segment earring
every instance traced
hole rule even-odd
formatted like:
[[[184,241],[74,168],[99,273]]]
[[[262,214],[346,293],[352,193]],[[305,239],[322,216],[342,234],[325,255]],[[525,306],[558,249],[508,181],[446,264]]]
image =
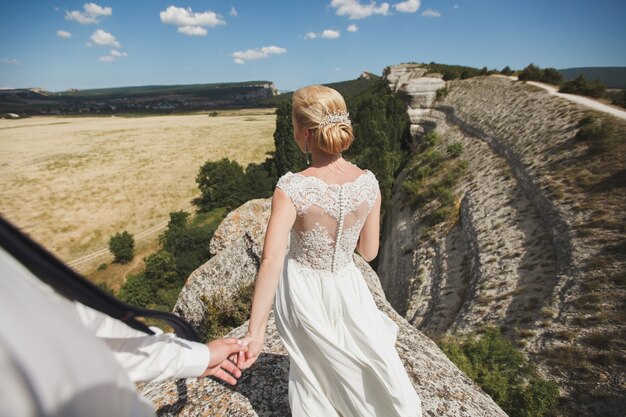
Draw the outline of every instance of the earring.
[[[310,164],[309,159],[308,146],[308,142],[305,141],[305,148],[306,162],[308,166]]]

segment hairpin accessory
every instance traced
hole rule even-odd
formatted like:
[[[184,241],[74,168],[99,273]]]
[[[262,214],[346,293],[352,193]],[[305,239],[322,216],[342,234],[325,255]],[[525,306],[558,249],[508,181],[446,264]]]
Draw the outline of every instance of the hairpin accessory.
[[[348,112],[340,111],[334,111],[332,112],[325,112],[319,124],[318,128],[322,128],[327,125],[334,123],[343,123],[351,126],[351,121],[350,121]]]

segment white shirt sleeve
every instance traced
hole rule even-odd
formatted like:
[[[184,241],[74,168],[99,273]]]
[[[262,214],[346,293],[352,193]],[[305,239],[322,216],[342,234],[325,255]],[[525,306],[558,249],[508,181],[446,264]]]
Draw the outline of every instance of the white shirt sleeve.
[[[127,372],[132,382],[147,382],[158,381],[170,378],[180,378],[197,377],[204,373],[210,361],[210,352],[207,345],[182,339],[170,334],[162,334],[148,335],[132,328],[122,322],[90,308],[78,303],[74,303],[80,320],[94,335],[102,340],[108,345],[117,361]]]

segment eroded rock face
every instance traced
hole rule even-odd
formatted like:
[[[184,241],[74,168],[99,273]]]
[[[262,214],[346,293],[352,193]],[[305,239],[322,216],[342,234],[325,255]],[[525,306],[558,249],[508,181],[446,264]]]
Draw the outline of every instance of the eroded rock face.
[[[448,94],[429,109],[407,107],[412,123],[419,123],[429,116],[439,140],[432,150],[454,161],[448,150],[451,145],[463,148],[458,158],[466,163],[468,175],[463,176],[451,191],[455,198],[454,217],[435,225],[429,224],[424,213],[437,208],[437,201],[412,207],[402,183],[418,165],[408,164],[395,180],[391,207],[387,212],[377,271],[388,300],[416,328],[433,338],[476,331],[487,325],[496,326],[537,365],[542,376],[556,381],[561,389],[558,408],[561,416],[595,415],[612,416],[622,415],[626,396],[623,360],[601,362],[596,360],[607,353],[621,355],[615,347],[624,345],[624,281],[609,279],[616,270],[624,271],[625,257],[613,257],[609,264],[589,266],[588,259],[607,259],[615,248],[625,248],[623,229],[612,228],[609,222],[595,221],[603,213],[624,213],[624,190],[611,181],[625,172],[624,159],[612,159],[623,147],[595,156],[575,137],[586,111],[583,107],[549,95],[544,91],[506,77],[487,76],[447,82]],[[601,192],[594,186],[578,186],[572,172],[585,172],[587,184],[609,184]],[[595,113],[598,119],[626,133],[626,123]],[[419,67],[414,78],[403,68],[402,79],[408,80],[425,75]],[[564,352],[576,352],[576,361],[563,359]],[[589,334],[604,342],[594,345]]]
[[[386,67],[383,74],[391,89],[396,92],[407,104],[411,124],[410,129],[411,136],[415,140],[421,136],[424,132],[433,128],[436,124],[437,115],[432,109],[436,99],[437,91],[445,86],[445,81],[442,80],[440,74],[428,74],[426,68],[419,64],[402,64],[393,66]]]
[[[148,384],[142,388],[142,394],[155,403],[159,415],[196,416],[200,415],[223,416],[270,416],[275,417],[290,416],[288,397],[289,358],[275,326],[274,317],[270,314],[263,352],[253,367],[246,371],[234,390],[212,379],[191,379]],[[396,313],[386,300],[377,275],[363,259],[355,255],[355,262],[361,271],[379,308],[399,325],[399,331],[396,346],[409,375],[422,401],[424,416],[477,417],[507,416],[498,406],[453,364],[447,358],[435,344]],[[221,230],[238,230],[221,238],[223,242],[229,242],[208,262],[193,273],[188,280],[176,306],[176,311],[196,326],[202,325],[202,298],[208,298],[217,291],[232,292],[238,282],[251,282],[255,277],[262,236],[251,237],[247,226],[248,222],[255,224],[261,214],[244,205],[239,212],[241,216],[229,216],[224,222],[237,218],[237,227],[226,225]],[[247,323],[231,331],[230,336],[243,337],[247,329]],[[269,206],[261,201],[260,207],[266,207],[267,212],[262,213],[267,219]]]

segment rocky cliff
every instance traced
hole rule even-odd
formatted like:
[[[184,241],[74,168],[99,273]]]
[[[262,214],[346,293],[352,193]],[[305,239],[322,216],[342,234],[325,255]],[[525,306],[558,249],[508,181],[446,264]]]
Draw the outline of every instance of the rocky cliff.
[[[416,207],[408,198],[404,184],[419,167],[415,157],[395,181],[392,206],[386,216],[378,273],[389,302],[412,324],[432,338],[478,330],[487,324],[497,325],[533,360],[544,374],[559,381],[562,396],[559,415],[620,415],[626,407],[625,300],[626,239],[625,234],[626,124],[609,116],[594,114],[596,126],[605,133],[588,142],[576,135],[588,110],[562,99],[548,96],[543,90],[503,77],[482,77],[446,83],[437,100],[432,89],[445,83],[434,83],[421,67],[404,65],[385,69],[386,81],[406,100],[417,143],[432,129],[440,140],[433,148],[441,155],[449,155],[450,146],[456,146],[467,172],[454,187],[455,211],[444,221],[433,225],[431,214],[438,208],[435,202]]]
[[[142,393],[156,405],[159,415],[195,416],[200,415],[223,416],[290,416],[287,396],[288,386],[289,358],[275,327],[273,315],[270,315],[264,351],[253,367],[244,373],[236,388],[232,389],[211,379],[192,379],[150,384],[143,387]],[[355,255],[355,261],[363,274],[379,308],[398,324],[399,332],[396,347],[422,401],[425,416],[482,416],[487,417],[506,416],[492,400],[450,362],[434,343],[395,312],[385,298],[377,276],[365,261]],[[231,213],[220,226],[211,245],[215,256],[191,275],[181,293],[175,311],[194,325],[200,333],[205,311],[204,301],[217,292],[231,298],[239,282],[250,283],[254,278],[265,230],[260,225],[266,224],[269,214],[269,200],[253,200]],[[230,332],[231,336],[242,337],[247,328],[246,324]]]

